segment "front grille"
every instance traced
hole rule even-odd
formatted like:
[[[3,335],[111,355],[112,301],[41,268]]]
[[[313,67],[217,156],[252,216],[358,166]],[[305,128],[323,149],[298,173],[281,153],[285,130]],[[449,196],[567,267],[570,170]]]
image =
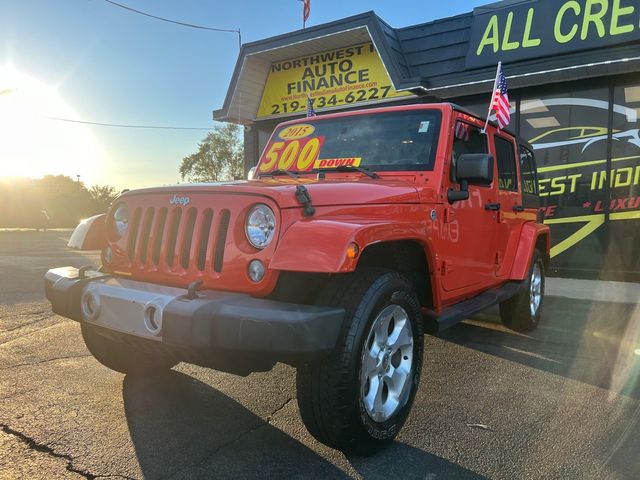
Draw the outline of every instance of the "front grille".
[[[230,212],[226,208],[216,212],[209,208],[202,209],[181,207],[153,209],[137,207],[132,214],[127,244],[129,260],[138,269],[155,270],[159,269],[171,273],[181,274],[187,271],[197,270],[201,272],[214,271],[220,273],[222,270],[227,232],[229,226]]]
[[[230,212],[227,210],[223,210],[220,221],[220,227],[218,231],[216,243],[224,245],[226,241],[226,237],[230,218]],[[216,250],[214,261],[214,270],[217,272],[221,272],[223,263],[224,250]]]

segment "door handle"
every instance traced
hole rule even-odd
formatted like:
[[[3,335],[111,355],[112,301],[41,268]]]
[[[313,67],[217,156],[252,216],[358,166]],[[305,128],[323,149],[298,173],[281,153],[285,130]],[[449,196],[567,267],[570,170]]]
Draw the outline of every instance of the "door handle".
[[[524,205],[514,205],[513,208],[514,211],[517,212],[521,212],[525,211],[525,209]]]
[[[501,208],[501,204],[499,203],[489,203],[485,205],[485,210],[494,211],[499,211]]]

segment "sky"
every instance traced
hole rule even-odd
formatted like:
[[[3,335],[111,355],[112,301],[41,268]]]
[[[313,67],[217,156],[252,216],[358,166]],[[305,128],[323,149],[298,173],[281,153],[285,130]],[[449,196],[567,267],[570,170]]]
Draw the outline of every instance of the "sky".
[[[114,128],[60,122],[44,117],[60,117],[93,122],[144,125],[163,125],[212,128],[212,111],[222,106],[238,55],[238,40],[235,34],[192,29],[151,19],[114,6],[103,0],[0,0],[0,176],[39,176],[46,174],[78,175],[87,185],[110,184],[119,189],[176,183],[180,180],[178,167],[182,158],[194,152],[207,131],[189,130],[153,130]],[[225,2],[215,0],[117,0],[123,4],[151,14],[189,23],[242,31],[243,42],[250,42],[301,28],[301,2],[294,0],[240,0]],[[488,1],[463,0],[433,1],[397,0],[352,1],[344,0],[312,0],[309,27],[371,10],[393,27],[404,27],[470,11]]]

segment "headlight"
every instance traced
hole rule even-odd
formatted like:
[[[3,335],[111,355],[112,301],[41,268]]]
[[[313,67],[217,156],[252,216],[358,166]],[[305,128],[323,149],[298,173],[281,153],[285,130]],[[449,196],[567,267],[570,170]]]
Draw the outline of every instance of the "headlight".
[[[129,214],[128,208],[126,204],[120,204],[116,209],[113,216],[113,224],[114,232],[115,236],[119,239],[124,235],[126,231],[128,226]]]
[[[276,221],[274,212],[267,206],[263,204],[258,204],[252,208],[247,216],[245,228],[247,239],[253,246],[259,249],[263,249],[269,245],[273,238],[276,226]]]

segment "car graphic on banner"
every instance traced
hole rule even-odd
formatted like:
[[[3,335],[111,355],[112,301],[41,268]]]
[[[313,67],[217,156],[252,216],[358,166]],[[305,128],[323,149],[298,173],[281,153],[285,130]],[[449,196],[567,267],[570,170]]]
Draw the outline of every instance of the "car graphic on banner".
[[[606,142],[608,138],[608,127],[590,127],[568,127],[556,129],[545,132],[539,136],[529,140],[535,150],[539,150],[572,145],[582,146],[581,153],[585,151],[590,146],[598,142]],[[613,131],[612,138],[614,142],[625,141],[640,148],[640,129],[635,128],[625,131]],[[570,135],[569,140],[559,140],[555,141],[556,137],[564,138],[566,134]]]

